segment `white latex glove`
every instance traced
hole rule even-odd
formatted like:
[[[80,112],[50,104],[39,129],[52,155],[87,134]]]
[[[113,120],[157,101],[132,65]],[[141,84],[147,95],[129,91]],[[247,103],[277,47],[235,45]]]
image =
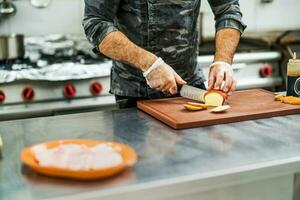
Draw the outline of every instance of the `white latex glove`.
[[[152,70],[145,76],[147,83],[150,87],[162,92],[174,94],[178,93],[177,88],[177,84],[181,85],[186,83],[170,66],[163,62],[162,61],[159,65]]]
[[[236,85],[237,83],[233,76],[233,71],[230,64],[223,62],[216,62],[211,65],[209,74],[208,89],[221,89],[229,95],[231,95],[234,90],[236,89]],[[222,87],[223,84],[223,89]]]

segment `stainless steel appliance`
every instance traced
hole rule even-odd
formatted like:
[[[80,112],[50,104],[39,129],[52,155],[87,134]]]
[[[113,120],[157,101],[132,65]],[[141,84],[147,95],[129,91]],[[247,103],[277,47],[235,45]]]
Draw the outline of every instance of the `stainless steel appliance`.
[[[24,58],[7,59],[0,61],[0,120],[51,115],[66,113],[82,112],[84,111],[110,109],[114,107],[115,103],[115,99],[109,92],[111,62],[106,60],[101,57],[96,57],[85,50],[90,48],[85,46],[86,39],[83,43],[79,40],[62,36],[50,36],[52,37],[30,38],[26,38],[26,54]]]
[[[6,120],[11,119],[31,117],[70,113],[80,112],[94,110],[102,110],[114,107],[115,101],[114,97],[109,92],[109,88],[110,80],[109,73],[108,73],[98,77],[76,80],[54,81],[42,81],[32,80],[34,81],[26,80],[14,81],[10,83],[4,83],[0,84],[0,120]],[[105,67],[110,68],[111,66],[110,62],[98,66],[101,67]]]
[[[20,58],[23,58],[25,53],[24,42],[24,35],[20,34],[14,34],[10,35],[0,35],[0,60],[8,60]]]

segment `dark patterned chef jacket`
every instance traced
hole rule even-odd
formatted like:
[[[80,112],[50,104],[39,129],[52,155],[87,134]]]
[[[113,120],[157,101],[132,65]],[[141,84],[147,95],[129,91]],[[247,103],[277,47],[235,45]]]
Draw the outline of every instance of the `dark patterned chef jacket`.
[[[188,84],[196,86],[201,86],[205,80],[203,73],[197,62],[198,41],[197,22],[201,0],[85,0],[85,11],[83,23],[84,28],[87,38],[96,48],[108,34],[114,31],[120,31],[126,35],[129,39],[139,46],[151,52],[160,57],[176,71]],[[126,64],[114,61],[111,73],[111,93],[121,96],[155,98],[166,97],[167,95],[150,88],[147,84],[143,76],[141,71]],[[231,28],[239,30],[242,33],[246,27],[242,21],[242,15],[238,0],[208,0],[215,17],[215,24],[216,30],[224,28]]]

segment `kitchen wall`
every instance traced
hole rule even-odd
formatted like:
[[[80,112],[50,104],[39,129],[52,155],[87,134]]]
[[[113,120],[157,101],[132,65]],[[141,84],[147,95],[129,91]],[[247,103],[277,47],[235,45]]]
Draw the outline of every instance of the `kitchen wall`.
[[[16,15],[4,20],[0,20],[0,34],[17,33],[24,33],[27,35],[39,35],[60,33],[83,34],[81,22],[84,6],[83,0],[52,0],[48,8],[40,9],[35,8],[30,5],[30,0],[15,0],[14,3],[16,4],[18,11]],[[261,0],[239,0],[244,14],[244,20],[248,27],[247,32],[274,31],[292,29],[300,29],[300,22],[298,13],[300,9],[300,0],[275,0],[271,3],[261,3]],[[206,0],[202,0],[202,12],[204,12],[204,36],[212,36],[214,33],[214,22],[212,13]]]
[[[84,4],[84,0],[51,0],[49,7],[40,9],[34,7],[30,4],[30,0],[16,0],[13,1],[17,8],[17,12],[16,15],[4,20],[0,21],[0,34],[15,33],[23,33],[27,35],[39,35],[60,33],[83,34],[81,23],[83,12]]]
[[[262,3],[261,4],[262,0],[240,0],[240,3],[243,14],[243,20],[247,25],[247,32],[254,32],[277,31],[281,31],[293,29],[300,29],[299,11],[300,11],[300,0],[275,0],[271,3]],[[202,12],[204,12],[205,19],[204,20],[204,35],[214,35],[214,28],[212,24],[214,23],[213,16],[208,4],[206,0],[203,0],[202,7]]]

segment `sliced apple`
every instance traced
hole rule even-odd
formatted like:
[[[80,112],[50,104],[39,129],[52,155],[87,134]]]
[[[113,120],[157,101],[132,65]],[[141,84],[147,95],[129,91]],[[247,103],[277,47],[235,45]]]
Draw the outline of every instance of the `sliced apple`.
[[[187,102],[187,104],[193,106],[201,107],[205,109],[206,109],[212,106],[201,103],[191,102]]]
[[[224,103],[227,97],[227,94],[220,90],[209,90],[209,91],[205,93],[204,98],[205,103],[206,105],[215,106],[222,106]]]
[[[211,110],[210,111],[210,112],[217,113],[222,113],[227,111],[230,107],[229,105],[225,105],[223,106],[219,106]]]
[[[300,105],[300,98],[298,97],[291,96],[287,96],[282,99],[281,100],[282,103],[290,104],[295,105]]]
[[[275,97],[275,101],[282,101],[285,97],[286,96],[280,95],[276,95]]]
[[[205,108],[198,106],[193,106],[188,104],[184,104],[184,106],[187,110],[191,111],[195,111],[204,110]]]

